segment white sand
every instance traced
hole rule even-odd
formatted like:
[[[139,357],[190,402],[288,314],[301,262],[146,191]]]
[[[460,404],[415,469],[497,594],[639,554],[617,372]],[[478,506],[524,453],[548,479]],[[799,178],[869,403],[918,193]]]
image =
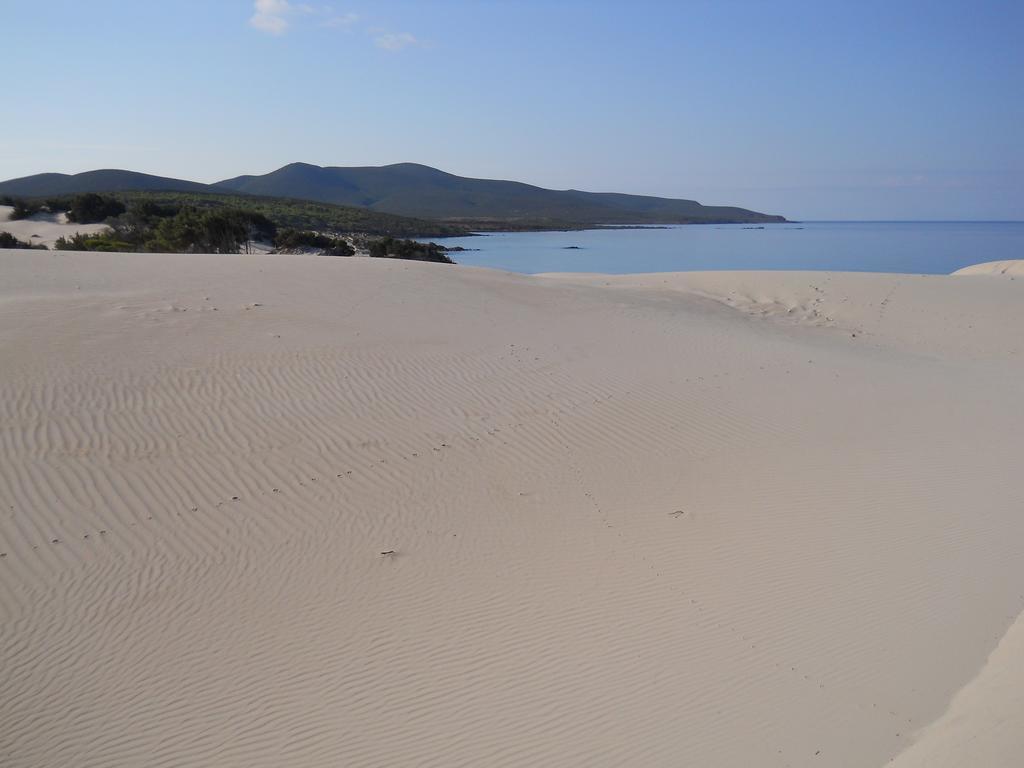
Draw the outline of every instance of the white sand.
[[[1020,614],[1024,606],[1024,479],[1021,473],[1024,281],[893,275],[786,273],[530,277],[445,265],[328,257],[0,252],[0,745],[3,766],[845,766],[1018,765],[1024,758]]]
[[[0,232],[7,231],[20,240],[38,245],[42,244],[51,249],[60,237],[70,237],[79,232],[88,235],[106,231],[110,228],[104,224],[80,224],[68,222],[65,213],[54,214],[40,213],[26,219],[11,221],[9,217],[14,207],[0,205]]]
[[[913,745],[892,763],[898,768],[998,768],[1021,765],[1024,749],[1024,618],[1019,616],[992,654],[978,676],[960,691],[942,717],[922,731]]]
[[[995,261],[972,265],[954,272],[955,275],[992,275],[1009,276],[1011,279],[1017,276],[1024,276],[1024,259],[1018,259],[1014,260],[1009,260]]]

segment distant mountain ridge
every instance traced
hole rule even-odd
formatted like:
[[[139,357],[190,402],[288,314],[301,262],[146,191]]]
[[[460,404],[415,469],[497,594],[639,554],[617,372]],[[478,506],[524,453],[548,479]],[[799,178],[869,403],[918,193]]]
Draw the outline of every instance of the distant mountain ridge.
[[[294,162],[268,174],[238,176],[211,185],[121,170],[100,170],[72,175],[44,174],[0,182],[0,195],[43,197],[84,192],[118,192],[142,190],[216,192],[291,198],[365,208],[375,211],[425,219],[499,226],[502,222],[537,227],[567,225],[726,223],[765,223],[786,221],[782,217],[729,206],[705,206],[693,200],[571,190],[550,190],[520,182],[459,177],[424,165],[405,163],[375,167],[326,167]]]
[[[76,174],[44,173],[0,182],[0,194],[18,197],[37,197],[54,196],[92,192],[165,191],[214,192],[219,190],[207,184],[119,169],[101,169]]]

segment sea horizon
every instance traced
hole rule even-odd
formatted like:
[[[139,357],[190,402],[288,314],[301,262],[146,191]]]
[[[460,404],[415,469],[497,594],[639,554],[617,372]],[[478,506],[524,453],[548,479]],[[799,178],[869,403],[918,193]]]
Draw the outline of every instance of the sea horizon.
[[[486,232],[463,237],[437,239],[446,247],[467,249],[453,254],[457,263],[531,274],[551,272],[596,272],[612,274],[720,270],[792,270],[946,274],[976,263],[1018,258],[1024,255],[1024,221],[900,221],[806,220],[798,222],[755,224],[673,225],[522,232]]]

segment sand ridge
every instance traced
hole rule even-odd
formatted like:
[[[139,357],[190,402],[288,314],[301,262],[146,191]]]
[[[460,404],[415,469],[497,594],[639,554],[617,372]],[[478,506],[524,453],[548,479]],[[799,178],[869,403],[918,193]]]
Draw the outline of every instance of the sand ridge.
[[[0,411],[0,756],[11,766],[561,765],[878,766],[926,739],[992,662],[1024,605],[1019,434],[1021,282],[899,275],[709,273],[663,276],[522,276],[465,267],[329,257],[0,252]]]
[[[1013,279],[1014,277],[1024,275],[1024,260],[1020,259],[1010,260],[995,261],[972,265],[961,269],[953,273],[956,275],[992,275],[1007,276]]]

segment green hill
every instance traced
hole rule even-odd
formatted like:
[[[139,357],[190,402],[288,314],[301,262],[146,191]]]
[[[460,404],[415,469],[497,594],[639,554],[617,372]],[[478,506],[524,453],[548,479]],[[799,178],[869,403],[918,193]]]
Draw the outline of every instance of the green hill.
[[[183,180],[117,169],[102,169],[75,174],[45,173],[0,182],[0,195],[26,198],[59,196],[95,192],[99,193],[129,191],[202,191],[213,192],[218,191],[209,185]]]
[[[296,162],[267,174],[241,176],[210,185],[122,170],[99,170],[71,175],[48,173],[0,182],[0,196],[42,198],[90,192],[120,193],[141,191],[271,197],[279,202],[288,199],[293,207],[299,200],[365,210],[376,215],[393,215],[482,229],[544,229],[577,228],[598,225],[785,222],[784,218],[736,207],[706,206],[692,200],[570,190],[550,190],[518,182],[460,177],[422,165],[407,163],[377,167],[323,167]],[[396,229],[395,234],[407,234],[409,229]]]
[[[322,167],[300,163],[295,163],[261,176],[242,176],[220,182],[214,186],[243,193],[307,198],[345,205],[352,205],[409,216],[456,221],[493,223],[499,221],[524,223],[615,224],[670,224],[674,223],[777,222],[786,219],[740,208],[703,206],[695,201],[623,194],[550,190],[518,182],[460,177],[422,165],[407,163],[378,167]]]

